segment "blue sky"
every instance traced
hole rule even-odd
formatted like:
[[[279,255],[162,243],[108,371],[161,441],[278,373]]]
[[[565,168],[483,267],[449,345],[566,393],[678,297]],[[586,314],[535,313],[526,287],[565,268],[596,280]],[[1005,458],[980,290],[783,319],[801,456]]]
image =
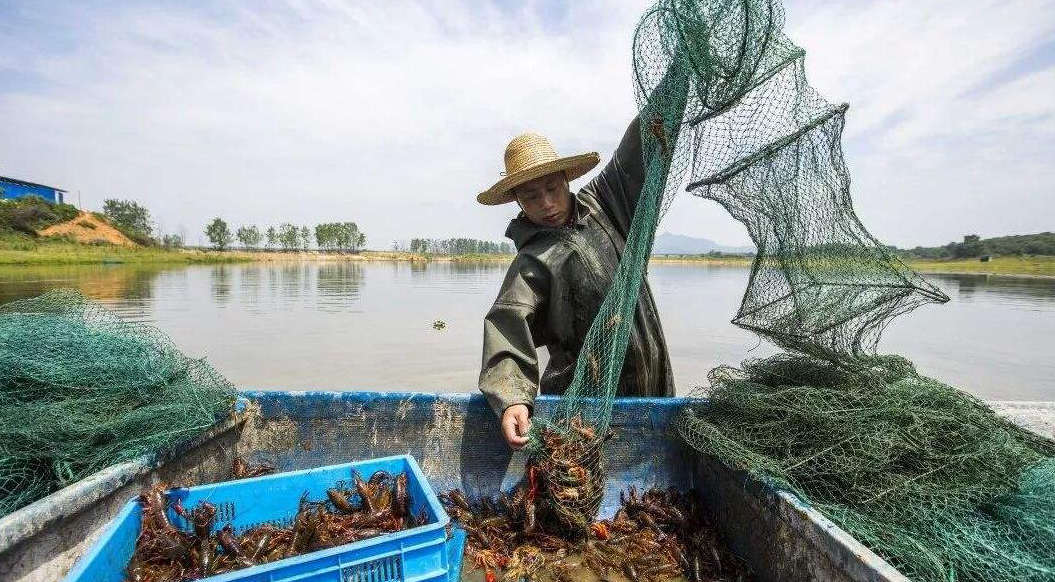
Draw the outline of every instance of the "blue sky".
[[[480,208],[473,197],[499,177],[503,147],[512,136],[530,129],[548,135],[562,152],[597,150],[606,158],[635,110],[630,79],[630,38],[647,1],[515,2],[511,0],[344,2],[337,0],[102,1],[88,2],[5,0],[0,9],[0,173],[80,191],[85,207],[98,208],[105,197],[130,197],[146,203],[165,232],[183,230],[194,243],[205,222],[216,214],[235,224],[357,220],[378,248],[415,236],[500,238],[514,208]],[[876,236],[895,245],[940,244],[974,231],[985,236],[1055,230],[1055,18],[1050,1],[787,1],[788,35],[806,49],[809,80],[831,101],[851,103],[844,141],[858,213]],[[714,204],[686,195],[677,199],[659,229],[731,243],[746,243],[746,232]]]

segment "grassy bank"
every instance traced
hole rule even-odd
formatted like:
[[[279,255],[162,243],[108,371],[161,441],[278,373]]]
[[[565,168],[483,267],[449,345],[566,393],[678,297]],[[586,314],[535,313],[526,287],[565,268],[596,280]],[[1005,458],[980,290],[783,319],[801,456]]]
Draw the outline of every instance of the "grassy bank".
[[[908,264],[913,268],[922,273],[957,273],[1055,277],[1055,256],[1034,256],[1030,257],[1010,256],[992,258],[989,262],[982,262],[977,259],[908,260]]]
[[[753,261],[753,257],[749,256],[731,255],[715,256],[709,255],[653,255],[650,259],[650,263],[673,264],[695,264],[721,266],[749,267]]]
[[[475,262],[508,263],[514,256],[495,254],[443,255],[415,253],[400,251],[365,251],[355,254],[337,254],[314,251],[302,252],[248,252],[240,250],[218,251],[194,249],[169,250],[153,247],[125,247],[109,245],[86,245],[59,238],[31,238],[22,234],[0,233],[0,265],[97,264],[109,263],[158,264],[200,264],[260,261],[269,262],[304,261],[354,261]],[[971,259],[909,260],[908,264],[921,273],[957,273],[1055,277],[1055,256],[1037,256],[1029,257],[1008,256],[994,258],[987,262]],[[749,267],[754,257],[746,256],[673,255],[652,256],[650,262],[661,264],[694,264],[712,266]]]
[[[304,261],[344,261],[367,262],[483,262],[508,263],[512,261],[514,255],[488,254],[445,255],[405,252],[407,251],[377,251],[365,250],[355,253],[335,253],[315,250],[286,252],[278,251],[257,251],[229,250],[227,251],[198,251],[218,256],[233,257],[240,261],[277,262]]]
[[[993,258],[987,262],[982,262],[977,259],[908,259],[907,264],[920,273],[949,273],[1055,277],[1055,256],[1007,256]],[[750,267],[754,257],[740,256],[724,256],[718,257],[706,255],[669,255],[665,256],[652,256],[651,263],[679,263],[724,266],[739,266]]]
[[[111,245],[89,245],[72,242],[67,240],[46,238],[36,239],[21,235],[5,234],[0,236],[0,265],[45,265],[127,263],[187,264],[244,262],[252,259],[237,254],[208,252],[189,250],[172,250],[150,247],[126,247]]]

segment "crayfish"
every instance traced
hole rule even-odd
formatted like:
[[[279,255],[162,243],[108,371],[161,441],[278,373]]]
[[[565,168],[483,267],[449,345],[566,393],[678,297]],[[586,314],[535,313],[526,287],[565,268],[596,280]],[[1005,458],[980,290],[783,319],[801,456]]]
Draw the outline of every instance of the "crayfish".
[[[230,522],[216,529],[217,507],[209,502],[200,502],[189,510],[178,500],[171,504],[171,510],[185,521],[187,530],[181,529],[170,521],[167,512],[170,506],[164,485],[158,484],[144,491],[139,500],[142,507],[142,530],[132,557],[125,571],[127,580],[137,582],[182,582],[220,574],[422,525],[429,521],[423,506],[418,516],[413,513],[413,503],[407,491],[407,474],[402,472],[395,477],[378,470],[365,482],[357,473],[354,477],[354,492],[335,487],[327,489],[325,500],[309,501],[306,494],[300,499],[289,527],[265,524],[240,532]],[[242,478],[261,475],[274,470],[270,465],[248,465],[237,456],[231,473]]]

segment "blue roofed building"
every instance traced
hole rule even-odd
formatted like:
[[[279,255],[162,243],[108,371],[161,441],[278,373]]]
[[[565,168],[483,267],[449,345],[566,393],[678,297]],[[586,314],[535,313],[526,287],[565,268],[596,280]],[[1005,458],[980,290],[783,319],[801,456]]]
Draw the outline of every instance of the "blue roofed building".
[[[0,199],[12,199],[26,196],[35,195],[54,203],[63,203],[65,195],[67,191],[54,187],[2,176],[0,176]]]

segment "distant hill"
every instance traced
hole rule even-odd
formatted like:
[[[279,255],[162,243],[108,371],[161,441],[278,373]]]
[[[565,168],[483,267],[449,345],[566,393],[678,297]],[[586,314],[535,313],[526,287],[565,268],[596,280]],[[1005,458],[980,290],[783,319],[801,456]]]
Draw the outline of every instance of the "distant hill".
[[[653,249],[653,254],[695,255],[716,252],[727,254],[754,254],[756,249],[752,246],[725,246],[705,238],[700,238],[665,232],[656,237]]]
[[[1035,234],[1005,236],[982,239],[976,235],[965,235],[963,242],[951,242],[946,245],[937,247],[917,247],[910,249],[897,249],[898,254],[909,257],[928,258],[964,258],[985,255],[1007,256],[1012,255],[1055,255],[1055,232],[1043,232]]]

